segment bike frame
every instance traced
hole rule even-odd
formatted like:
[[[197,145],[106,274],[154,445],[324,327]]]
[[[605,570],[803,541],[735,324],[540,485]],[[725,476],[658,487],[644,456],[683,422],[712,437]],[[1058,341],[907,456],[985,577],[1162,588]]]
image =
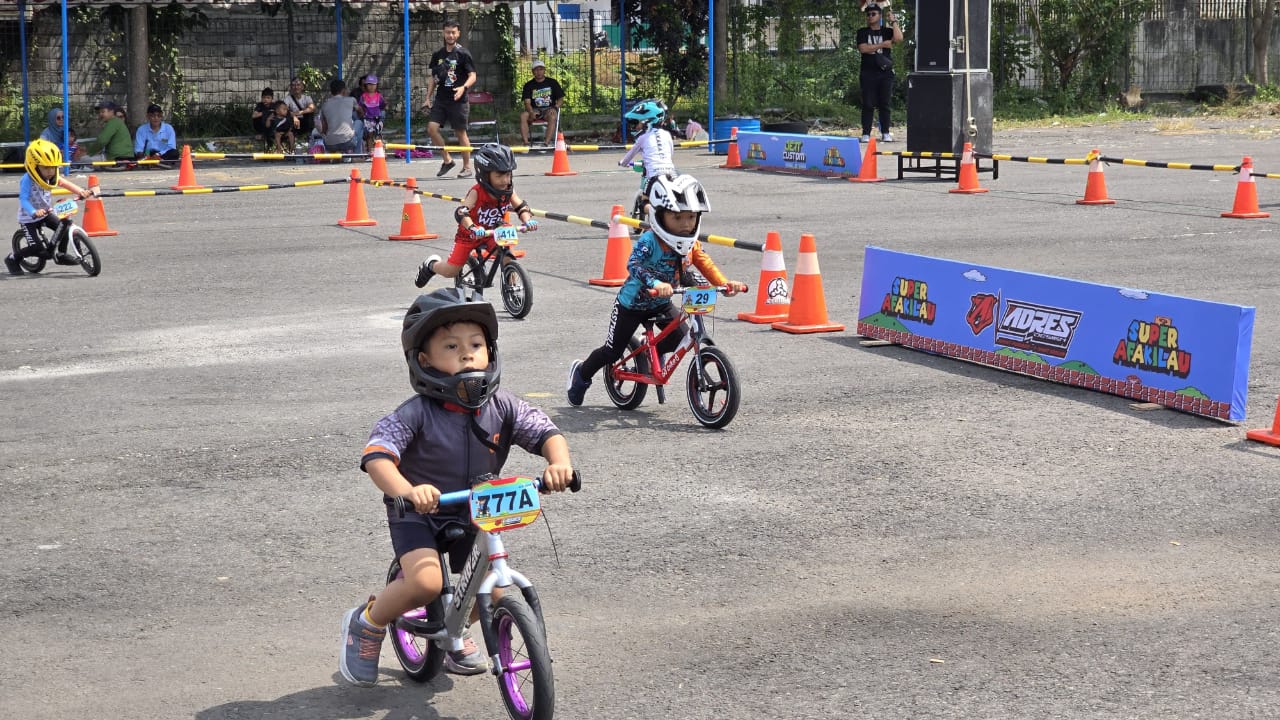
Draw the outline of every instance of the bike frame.
[[[478,258],[485,269],[482,278],[482,288],[477,292],[494,287],[494,282],[502,266],[506,264],[511,256],[510,250],[507,246],[497,245],[491,249],[487,247],[478,248],[472,252]]]
[[[612,373],[615,380],[663,386],[669,382],[686,354],[691,350],[695,351],[695,362],[699,362],[696,351],[702,347],[706,340],[705,324],[701,315],[692,315],[681,309],[679,315],[655,334],[651,323],[644,324],[643,339],[639,347],[627,353],[614,364]],[[688,331],[679,346],[671,354],[664,367],[658,352],[658,344],[683,324],[688,325]],[[650,373],[640,373],[624,369],[625,363],[644,352],[649,360]],[[703,370],[699,367],[700,375]]]

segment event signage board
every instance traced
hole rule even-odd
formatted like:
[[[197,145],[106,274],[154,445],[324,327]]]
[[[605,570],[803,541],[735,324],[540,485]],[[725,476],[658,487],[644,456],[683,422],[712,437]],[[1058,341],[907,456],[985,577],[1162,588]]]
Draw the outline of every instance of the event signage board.
[[[741,131],[737,133],[740,159],[742,166],[757,169],[785,171],[805,174],[844,177],[856,177],[861,169],[861,145],[858,138],[817,135],[810,135]]]
[[[1245,419],[1249,364],[1255,308],[1239,306],[899,252],[868,246],[865,251],[857,333],[924,351],[1228,421]]]

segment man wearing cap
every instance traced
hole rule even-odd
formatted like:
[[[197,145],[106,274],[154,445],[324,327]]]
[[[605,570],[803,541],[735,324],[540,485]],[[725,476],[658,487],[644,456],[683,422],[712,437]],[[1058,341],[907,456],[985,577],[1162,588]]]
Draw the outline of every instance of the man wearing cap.
[[[881,142],[893,142],[890,130],[890,106],[892,98],[894,75],[891,51],[893,44],[902,42],[903,36],[896,19],[886,4],[883,13],[880,5],[871,2],[864,7],[868,26],[857,30],[856,43],[861,56],[860,77],[862,104],[861,112],[862,134],[861,139],[864,143],[869,141],[874,113],[878,110]],[[887,20],[889,27],[883,24]]]
[[[162,108],[156,104],[150,104],[147,110],[147,124],[140,126],[136,131],[134,143],[134,158],[142,159],[176,160],[180,158],[180,153],[176,145],[176,134],[171,125],[165,122]]]
[[[546,76],[546,67],[542,59],[535,59],[532,64],[533,78],[523,85],[522,96],[524,107],[520,117],[522,142],[526,146],[530,144],[530,122],[534,120],[546,120],[546,127],[544,144],[551,144],[558,124],[558,114],[565,94],[557,81]]]
[[[133,160],[132,140],[127,126],[118,113],[120,107],[111,100],[104,100],[95,105],[99,119],[104,125],[95,142],[87,146],[86,152],[105,160]],[[119,169],[124,169],[124,166],[115,166]]]

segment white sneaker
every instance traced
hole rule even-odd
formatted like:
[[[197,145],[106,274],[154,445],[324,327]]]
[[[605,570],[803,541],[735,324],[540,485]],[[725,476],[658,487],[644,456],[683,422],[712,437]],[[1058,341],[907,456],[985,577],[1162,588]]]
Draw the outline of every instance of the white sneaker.
[[[891,143],[895,141],[891,133],[887,132],[886,133],[882,133],[881,138],[881,142]]]
[[[867,144],[870,140],[870,136],[868,135],[862,135],[859,141],[863,144]]]

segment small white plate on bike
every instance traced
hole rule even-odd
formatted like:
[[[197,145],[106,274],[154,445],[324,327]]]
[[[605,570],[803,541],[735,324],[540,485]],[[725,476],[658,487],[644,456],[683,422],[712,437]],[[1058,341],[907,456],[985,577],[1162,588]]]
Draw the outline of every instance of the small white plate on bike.
[[[78,211],[78,205],[75,199],[71,198],[65,198],[54,205],[53,210],[54,214],[61,218],[74,214]]]
[[[533,523],[539,516],[541,511],[537,488],[533,479],[525,477],[507,477],[479,483],[471,488],[471,514],[473,524],[483,532],[498,532],[523,527]]]
[[[714,310],[718,297],[718,291],[714,288],[686,288],[683,292],[683,300],[682,307],[683,311],[689,314],[705,314]]]
[[[518,242],[518,235],[517,230],[512,226],[504,225],[495,228],[493,232],[496,243],[501,246],[515,246]]]

